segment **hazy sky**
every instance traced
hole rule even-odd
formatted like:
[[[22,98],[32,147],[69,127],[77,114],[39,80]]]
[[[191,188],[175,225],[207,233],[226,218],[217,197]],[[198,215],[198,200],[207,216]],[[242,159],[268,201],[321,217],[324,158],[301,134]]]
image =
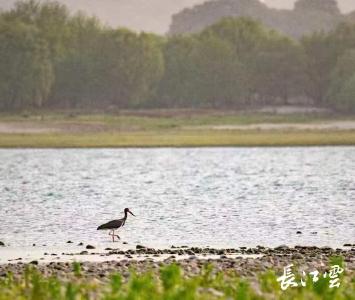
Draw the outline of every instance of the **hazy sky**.
[[[171,19],[172,14],[176,13],[185,7],[190,7],[196,4],[205,2],[205,0],[57,0],[66,4],[73,10],[82,10],[91,15],[96,15],[105,22],[113,26],[124,26],[136,30],[141,30],[150,31],[158,33],[165,33],[168,29]],[[263,0],[270,6],[280,8],[292,8],[295,0]],[[340,8],[345,11],[355,10],[355,0],[339,0]],[[0,0],[0,7],[9,8],[17,0]]]

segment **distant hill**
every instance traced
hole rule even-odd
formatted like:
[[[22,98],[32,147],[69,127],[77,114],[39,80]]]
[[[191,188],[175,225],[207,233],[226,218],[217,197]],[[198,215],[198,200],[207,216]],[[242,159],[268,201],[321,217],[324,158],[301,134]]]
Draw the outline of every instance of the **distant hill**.
[[[194,5],[201,4],[207,0],[117,0],[56,0],[66,5],[73,12],[81,10],[90,15],[95,15],[104,22],[112,26],[123,26],[138,31],[143,30],[162,34],[167,32],[171,21],[171,16],[186,8],[193,7]],[[293,8],[295,0],[261,0],[267,5],[272,8],[285,9],[289,10]],[[339,5],[343,13],[348,13],[355,9],[355,0],[338,0]],[[6,10],[11,8],[17,0],[0,0],[0,9]],[[268,18],[273,18],[273,14],[269,13]],[[288,26],[295,26],[293,23]],[[181,25],[176,25],[178,29]],[[221,0],[222,6],[224,1]],[[246,1],[251,3],[254,1]],[[191,22],[191,17],[188,21]],[[238,2],[236,0],[231,2]]]
[[[167,33],[171,20],[171,16],[186,7],[191,7],[196,4],[205,2],[202,0],[118,0],[52,0],[64,4],[74,13],[80,10],[89,15],[94,15],[107,24],[114,27],[126,27],[133,30],[140,31],[141,30],[160,34]],[[0,0],[0,9],[8,9],[12,7],[17,0]],[[35,0],[38,1],[44,2],[47,0]]]
[[[348,18],[340,12],[337,2],[334,0],[297,0],[292,10],[282,10],[271,8],[258,0],[212,0],[189,9],[185,9],[179,13],[173,16],[172,22],[169,33],[172,35],[197,32],[214,23],[223,17],[232,16],[238,17],[243,16],[251,17],[260,21],[265,25],[288,35],[297,38],[305,34],[321,30],[329,31],[339,23]]]
[[[346,15],[346,18],[348,22],[352,22],[355,23],[355,11],[353,11],[353,12]]]
[[[270,7],[282,9],[292,9],[296,0],[262,0],[260,1],[266,4]],[[348,13],[354,10],[355,10],[355,1],[353,0],[337,0],[338,4],[340,8],[343,13]]]

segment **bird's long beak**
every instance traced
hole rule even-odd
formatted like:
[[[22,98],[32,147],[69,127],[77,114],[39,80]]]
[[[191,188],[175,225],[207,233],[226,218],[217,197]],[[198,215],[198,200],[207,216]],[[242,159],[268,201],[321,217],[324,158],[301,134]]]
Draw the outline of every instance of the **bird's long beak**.
[[[130,210],[128,211],[131,215],[135,216]]]

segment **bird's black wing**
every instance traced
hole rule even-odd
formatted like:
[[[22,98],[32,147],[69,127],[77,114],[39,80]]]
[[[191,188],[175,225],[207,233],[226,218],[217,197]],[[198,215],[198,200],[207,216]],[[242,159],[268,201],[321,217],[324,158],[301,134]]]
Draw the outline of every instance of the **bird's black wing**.
[[[97,230],[111,229],[115,229],[121,227],[123,222],[121,221],[123,220],[113,220],[98,227]]]

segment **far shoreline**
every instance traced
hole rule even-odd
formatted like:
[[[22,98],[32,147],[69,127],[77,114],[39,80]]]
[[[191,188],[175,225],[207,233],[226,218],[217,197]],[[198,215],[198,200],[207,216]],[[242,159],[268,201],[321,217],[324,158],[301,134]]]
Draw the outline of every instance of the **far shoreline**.
[[[355,244],[351,243],[346,243],[342,245],[324,246],[298,245],[282,245],[275,247],[260,246],[220,247],[175,246],[167,247],[153,247],[131,244],[108,243],[104,246],[93,245],[81,243],[79,244],[69,242],[64,246],[48,246],[16,247],[6,246],[0,247],[0,265],[17,264],[17,263],[28,264],[35,262],[39,264],[49,264],[53,262],[59,262],[63,263],[72,262],[81,262],[102,263],[108,261],[121,261],[125,260],[132,261],[143,261],[148,259],[159,262],[169,259],[182,260],[190,259],[209,260],[217,260],[222,258],[239,259],[256,259],[269,256],[291,256],[297,254],[301,254],[305,257],[317,255],[335,256],[339,255],[344,256],[354,257]]]
[[[114,114],[99,113],[95,114],[81,114],[57,112],[38,112],[30,114],[0,114],[0,148],[56,148],[60,149],[73,148],[163,148],[228,147],[297,147],[320,146],[355,146],[355,115],[338,115],[333,113],[320,111],[299,111],[289,108],[284,112],[273,112],[260,110],[254,111],[221,111],[217,110],[205,111],[154,110],[144,111],[125,111]]]
[[[0,148],[6,149],[13,148],[36,148],[40,149],[47,148],[61,149],[74,148],[169,148],[204,148],[208,147],[212,148],[225,147],[299,147],[322,146],[355,146],[355,130],[319,131],[252,131],[218,130],[185,131],[181,130],[177,131],[167,131],[159,132],[155,131],[111,133],[56,134],[0,134]]]

